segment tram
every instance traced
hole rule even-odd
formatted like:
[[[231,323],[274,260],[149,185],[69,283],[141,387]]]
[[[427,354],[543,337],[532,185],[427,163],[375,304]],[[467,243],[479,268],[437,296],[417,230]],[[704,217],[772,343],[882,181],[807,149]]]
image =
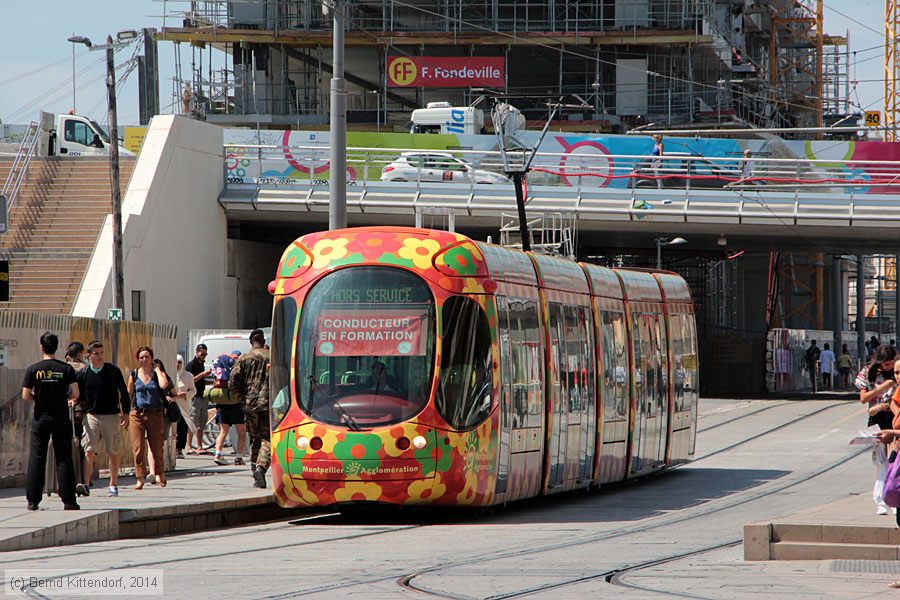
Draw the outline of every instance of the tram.
[[[298,239],[285,250],[268,291],[274,296],[271,348],[270,387],[274,494],[281,507],[322,506],[361,503],[488,506],[643,476],[690,460],[694,453],[698,396],[697,343],[692,301],[686,281],[671,272],[612,269],[480,242],[452,232],[396,227],[364,227],[309,234]]]

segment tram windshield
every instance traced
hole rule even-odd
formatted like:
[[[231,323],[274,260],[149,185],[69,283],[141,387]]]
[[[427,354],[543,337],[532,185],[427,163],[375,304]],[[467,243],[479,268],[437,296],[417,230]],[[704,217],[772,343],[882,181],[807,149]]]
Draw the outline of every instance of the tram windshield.
[[[428,401],[432,378],[434,351],[434,300],[429,288],[418,276],[400,269],[387,267],[351,267],[327,275],[314,286],[304,301],[298,340],[297,384],[302,409],[314,420],[355,430],[388,425],[407,420],[419,413]]]

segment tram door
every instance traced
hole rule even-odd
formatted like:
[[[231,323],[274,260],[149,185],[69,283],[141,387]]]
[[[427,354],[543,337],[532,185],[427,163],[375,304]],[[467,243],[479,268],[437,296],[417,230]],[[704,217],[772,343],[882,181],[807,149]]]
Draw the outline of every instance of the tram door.
[[[547,453],[549,471],[548,488],[561,486],[564,480],[566,457],[568,423],[567,404],[568,395],[563,375],[563,371],[566,359],[565,354],[564,320],[562,306],[558,303],[550,302],[549,309],[550,346],[549,352],[550,364],[550,386],[548,392],[551,396],[553,410],[550,416],[550,435]]]
[[[508,305],[507,298],[503,296],[496,296],[500,351],[500,436],[496,491],[497,495],[507,493],[509,474],[511,423],[511,385],[512,379],[511,362],[510,331],[508,317]]]
[[[658,356],[654,350],[650,328],[651,315],[639,313],[632,313],[632,341],[634,361],[635,395],[635,419],[632,442],[632,453],[631,474],[641,474],[652,470],[658,457],[659,435],[657,414],[658,390]]]
[[[651,332],[654,339],[654,350],[656,354],[658,363],[657,371],[658,377],[656,408],[657,431],[658,437],[657,454],[654,467],[659,468],[665,464],[668,431],[669,407],[669,380],[668,347],[662,314],[654,314]]]

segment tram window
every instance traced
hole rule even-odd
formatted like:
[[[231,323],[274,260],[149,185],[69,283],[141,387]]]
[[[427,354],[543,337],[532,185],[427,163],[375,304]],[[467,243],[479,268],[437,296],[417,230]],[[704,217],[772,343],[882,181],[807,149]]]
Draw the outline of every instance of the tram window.
[[[431,387],[434,351],[434,302],[428,286],[416,275],[392,267],[353,267],[328,274],[311,289],[304,302],[297,342],[297,384],[300,406],[313,420],[358,430],[405,421],[419,413],[427,404]]]
[[[290,381],[290,373],[291,355],[296,324],[297,308],[296,301],[290,297],[285,297],[278,301],[273,312],[269,377],[270,387],[274,395],[271,401],[271,422],[273,426],[277,426],[288,412],[291,404]]]
[[[595,356],[593,342],[593,330],[592,313],[588,307],[578,307],[578,323],[580,335],[582,342],[581,350],[582,354],[583,367],[581,372],[582,382],[581,390],[582,396],[582,406],[588,406],[594,403],[595,394],[594,387],[595,363]]]
[[[604,419],[608,421],[626,419],[629,399],[629,371],[627,363],[627,349],[625,345],[625,336],[624,319],[622,314],[605,311],[601,311],[601,336],[603,368],[604,402]]]
[[[585,364],[583,355],[585,348],[586,342],[583,338],[579,325],[578,308],[573,306],[564,306],[565,317],[566,355],[566,378],[568,385],[568,411],[582,411],[582,404],[584,383],[583,379]]]
[[[529,400],[528,373],[530,372],[529,351],[523,301],[516,299],[508,299],[508,307],[511,365],[511,387],[513,414],[512,428],[524,427],[529,409]]]
[[[486,316],[480,305],[473,300],[462,296],[453,296],[446,301],[442,309],[443,332],[440,380],[436,402],[438,411],[452,427],[462,430],[469,429],[481,423],[490,414],[492,393],[491,370],[491,341],[490,330]]]
[[[543,412],[543,397],[542,388],[543,374],[542,351],[542,340],[538,317],[538,306],[536,301],[532,299],[522,299],[521,304],[522,310],[520,314],[525,342],[522,347],[522,363],[524,367],[524,380],[527,387],[527,404],[531,422],[526,426],[535,427],[541,425]]]
[[[549,303],[549,312],[550,339],[551,349],[550,355],[553,380],[551,384],[557,387],[558,398],[556,407],[558,411],[567,397],[566,364],[563,313],[562,306],[557,303]]]
[[[672,354],[671,359],[673,368],[674,412],[680,412],[684,410],[684,355],[686,351],[684,340],[685,340],[683,315],[677,314],[669,316],[669,331],[672,342]]]
[[[660,410],[665,412],[668,405],[668,348],[665,336],[665,328],[660,313],[653,315],[653,333],[657,358],[657,370],[658,392],[657,402]]]

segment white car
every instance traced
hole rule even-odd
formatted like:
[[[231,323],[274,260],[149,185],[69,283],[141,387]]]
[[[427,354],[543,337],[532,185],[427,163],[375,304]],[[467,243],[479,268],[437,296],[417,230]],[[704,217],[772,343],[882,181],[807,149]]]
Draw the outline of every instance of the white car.
[[[425,182],[445,182],[460,183],[495,184],[511,183],[505,175],[484,170],[476,169],[468,163],[448,153],[426,152],[406,152],[383,168],[380,181],[391,182],[420,181]]]

